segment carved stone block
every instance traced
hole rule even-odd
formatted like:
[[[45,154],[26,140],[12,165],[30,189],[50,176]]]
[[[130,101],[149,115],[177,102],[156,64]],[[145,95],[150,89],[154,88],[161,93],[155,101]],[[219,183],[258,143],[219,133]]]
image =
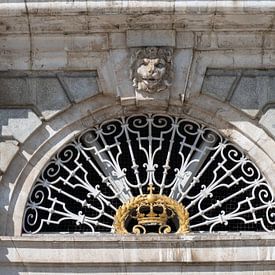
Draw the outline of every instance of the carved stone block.
[[[130,76],[133,82],[133,86],[134,86],[137,92],[141,92],[154,93],[166,90],[171,85],[172,79],[172,55],[173,53],[172,48],[164,47],[148,47],[135,50],[132,56],[131,63],[131,74]]]

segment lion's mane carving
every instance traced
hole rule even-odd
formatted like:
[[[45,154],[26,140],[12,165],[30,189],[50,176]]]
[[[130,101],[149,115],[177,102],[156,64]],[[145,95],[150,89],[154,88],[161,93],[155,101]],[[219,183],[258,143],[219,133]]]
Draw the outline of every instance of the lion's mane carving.
[[[133,84],[137,91],[142,92],[153,93],[162,91],[166,89],[171,86],[172,78],[172,56],[173,52],[171,48],[165,47],[147,47],[145,48],[137,49],[132,56],[131,63],[131,77]]]

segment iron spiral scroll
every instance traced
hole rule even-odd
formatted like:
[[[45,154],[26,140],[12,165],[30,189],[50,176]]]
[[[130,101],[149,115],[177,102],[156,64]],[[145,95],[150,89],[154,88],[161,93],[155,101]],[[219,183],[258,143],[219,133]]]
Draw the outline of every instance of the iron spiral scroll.
[[[149,183],[153,186],[155,195],[166,197],[186,210],[188,225],[185,231],[203,231],[207,232],[220,231],[273,231],[275,227],[275,206],[273,190],[256,166],[238,147],[225,138],[216,130],[184,117],[177,117],[161,114],[141,114],[109,120],[83,132],[60,149],[50,160],[41,172],[31,190],[25,207],[22,233],[67,232],[117,232],[114,220],[119,209],[139,196],[147,196]],[[179,224],[175,218],[170,233],[178,232]],[[124,226],[126,231],[131,234],[135,225],[130,222]]]

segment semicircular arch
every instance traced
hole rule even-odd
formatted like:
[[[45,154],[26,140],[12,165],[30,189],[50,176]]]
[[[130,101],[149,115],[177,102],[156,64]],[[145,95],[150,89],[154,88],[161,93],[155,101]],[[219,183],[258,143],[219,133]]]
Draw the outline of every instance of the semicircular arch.
[[[21,146],[20,151],[10,165],[6,175],[3,179],[1,189],[5,193],[4,197],[9,197],[9,205],[7,211],[7,215],[3,215],[1,225],[6,224],[6,228],[0,228],[4,235],[20,235],[22,226],[23,214],[28,195],[35,181],[39,175],[42,169],[53,155],[65,144],[74,137],[84,130],[95,125],[99,124],[108,119],[137,113],[141,113],[141,110],[135,106],[125,108],[112,99],[108,98],[103,101],[101,97],[97,97],[96,99],[75,105],[57,117],[45,123]],[[239,129],[232,121],[231,115],[236,117],[240,115],[238,111],[231,107],[219,102],[213,102],[213,106],[223,108],[225,107],[230,116],[217,117],[215,112],[211,113],[208,108],[204,108],[200,104],[189,102],[182,107],[170,106],[165,110],[150,106],[143,108],[142,113],[150,111],[152,113],[165,113],[177,116],[186,116],[205,124],[213,127],[238,146],[253,160],[266,177],[271,186],[275,186],[274,180],[272,180],[272,175],[274,164],[272,158],[257,144],[253,135],[242,130],[240,125]],[[245,123],[259,129],[266,139],[272,140],[269,136],[252,121],[247,118],[241,123]]]

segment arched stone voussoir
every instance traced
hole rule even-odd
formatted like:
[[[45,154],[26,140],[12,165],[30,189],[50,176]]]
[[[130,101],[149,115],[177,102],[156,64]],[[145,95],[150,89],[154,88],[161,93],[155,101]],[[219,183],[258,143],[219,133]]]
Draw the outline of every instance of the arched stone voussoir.
[[[253,121],[228,105],[213,99],[205,101],[209,97],[203,96],[191,99],[181,107],[171,105],[165,110],[156,106],[149,108],[134,105],[128,106],[121,106],[119,102],[114,98],[104,96],[100,95],[92,99],[75,105],[49,121],[43,123],[27,140],[21,147],[17,155],[11,163],[6,174],[3,177],[1,187],[0,185],[1,197],[9,197],[9,202],[1,202],[1,208],[6,210],[7,213],[1,217],[0,234],[7,235],[21,236],[23,215],[26,202],[30,191],[41,171],[54,154],[60,150],[67,142],[84,130],[109,119],[133,114],[144,113],[166,113],[177,116],[186,116],[194,120],[214,128],[235,144],[248,155],[263,173],[267,180],[275,191],[275,183],[273,175],[275,174],[274,161],[269,151],[264,149],[260,141],[264,138],[271,142],[275,141],[270,137],[257,125],[257,121]],[[246,127],[252,127],[260,132],[259,137],[255,139],[255,133],[246,130]],[[16,165],[19,159],[24,159],[24,165],[18,170]],[[222,116],[222,110],[226,110],[227,115]]]

